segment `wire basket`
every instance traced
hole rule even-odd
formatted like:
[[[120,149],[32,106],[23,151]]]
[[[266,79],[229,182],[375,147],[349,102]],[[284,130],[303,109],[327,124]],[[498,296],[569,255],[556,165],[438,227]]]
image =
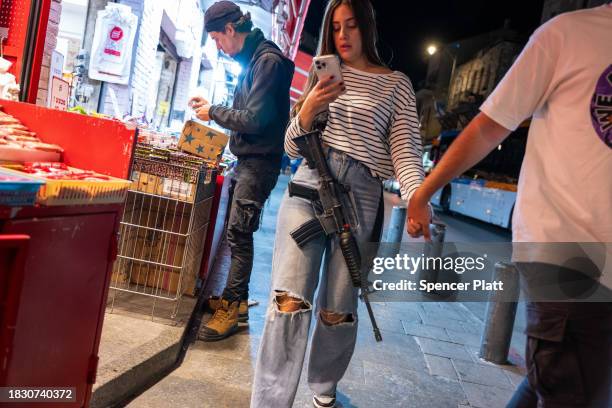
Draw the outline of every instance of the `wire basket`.
[[[194,165],[190,163],[170,163],[149,158],[135,157],[132,167],[132,179],[120,228],[119,256],[114,266],[110,287],[116,291],[145,296],[152,299],[153,316],[157,299],[176,302],[173,318],[179,307],[179,302],[183,295],[194,295],[200,268],[216,183],[216,170],[206,165]],[[116,292],[111,301],[114,308]]]

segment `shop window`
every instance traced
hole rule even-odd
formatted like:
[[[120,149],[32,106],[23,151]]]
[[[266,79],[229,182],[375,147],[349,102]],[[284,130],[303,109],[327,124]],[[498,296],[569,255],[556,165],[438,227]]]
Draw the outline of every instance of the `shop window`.
[[[159,74],[157,84],[157,89],[154,95],[155,99],[155,111],[153,124],[156,128],[161,129],[168,126],[176,81],[176,77],[178,61],[169,54],[163,50],[158,50],[156,64],[159,69]]]
[[[63,0],[61,4],[61,13],[59,17],[59,25],[57,37],[57,44],[52,54],[49,83],[47,87],[47,106],[51,104],[51,93],[59,86],[53,84],[54,77],[64,81],[72,92],[66,101],[68,108],[80,104],[87,104],[93,92],[92,87],[80,89],[79,85],[85,73],[84,60],[80,54],[83,45],[87,13],[89,2],[85,0]],[[50,20],[50,25],[56,22]],[[74,92],[78,88],[80,92]],[[66,95],[60,95],[61,99]]]
[[[155,85],[151,87],[148,99],[148,107],[153,111],[152,126],[162,131],[169,126],[176,87],[178,67],[180,62],[180,58],[174,46],[168,37],[162,29],[160,36],[160,41],[158,46],[155,64],[155,69],[151,83]]]

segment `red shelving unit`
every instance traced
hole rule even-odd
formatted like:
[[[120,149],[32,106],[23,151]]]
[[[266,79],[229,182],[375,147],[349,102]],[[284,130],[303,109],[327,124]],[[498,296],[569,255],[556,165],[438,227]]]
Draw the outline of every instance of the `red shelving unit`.
[[[21,278],[21,296],[15,296],[15,289],[10,291],[11,296],[2,297],[0,339],[2,362],[0,366],[0,387],[76,387],[76,401],[68,403],[52,403],[54,407],[87,407],[95,379],[98,357],[98,351],[112,267],[117,253],[117,234],[123,206],[115,205],[0,208],[0,254],[1,282],[15,282]],[[16,117],[45,141],[61,145],[65,149],[64,160],[70,166],[92,170],[115,177],[127,179],[137,133],[118,122],[48,109],[25,103],[0,101],[4,111]],[[10,254],[7,242],[23,251],[27,242],[27,255],[20,255],[16,264],[15,256]],[[23,403],[2,405],[24,407]],[[38,406],[29,402],[26,406]]]

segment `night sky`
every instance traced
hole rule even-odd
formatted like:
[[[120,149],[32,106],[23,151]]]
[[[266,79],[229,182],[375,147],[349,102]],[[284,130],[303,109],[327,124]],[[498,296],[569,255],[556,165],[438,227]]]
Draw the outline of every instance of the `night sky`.
[[[391,68],[405,72],[411,79],[415,86],[425,77],[427,62],[426,45],[431,42],[446,43],[501,28],[505,19],[510,19],[510,26],[528,37],[539,25],[541,19],[543,0],[454,0],[399,1],[391,0],[371,0],[377,13],[378,28],[381,39],[379,49],[385,61],[389,61],[393,49],[393,58],[390,63]],[[305,31],[318,38],[319,30],[327,0],[312,0],[305,24]]]

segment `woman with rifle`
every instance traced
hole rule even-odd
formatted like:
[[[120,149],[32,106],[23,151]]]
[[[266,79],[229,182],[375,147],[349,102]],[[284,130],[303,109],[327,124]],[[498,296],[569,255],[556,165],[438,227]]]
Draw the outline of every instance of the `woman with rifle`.
[[[400,72],[389,70],[381,60],[376,48],[377,34],[374,11],[368,0],[331,0],[327,6],[321,31],[318,55],[336,55],[340,58],[342,78],[323,77],[319,80],[312,70],[303,96],[294,107],[293,116],[285,135],[285,150],[292,159],[300,155],[294,139],[319,128],[329,170],[336,181],[352,194],[354,221],[351,229],[360,249],[368,242],[379,242],[383,215],[382,180],[398,177],[403,198],[407,200],[423,181],[422,152],[414,92],[407,76]],[[272,268],[272,293],[256,365],[251,408],[288,408],[292,406],[298,386],[306,351],[313,308],[314,294],[318,287],[315,328],[312,335],[308,369],[308,383],[314,394],[313,403],[315,407],[336,407],[336,386],[347,369],[356,344],[358,289],[353,285],[337,236],[320,236],[299,247],[290,234],[316,217],[312,202],[286,192],[279,211]],[[304,161],[292,180],[297,184],[317,189],[320,175]]]

